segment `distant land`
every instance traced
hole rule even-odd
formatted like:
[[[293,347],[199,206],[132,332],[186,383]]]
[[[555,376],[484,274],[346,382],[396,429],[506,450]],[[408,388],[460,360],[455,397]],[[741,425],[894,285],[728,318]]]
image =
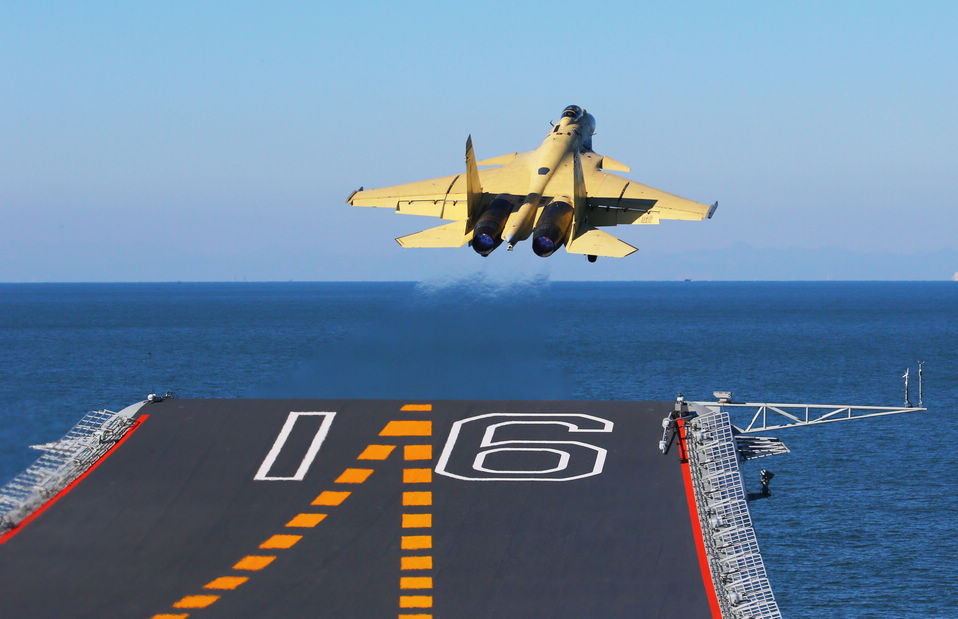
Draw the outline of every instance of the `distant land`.
[[[867,253],[837,249],[773,248],[756,248],[744,245],[737,245],[726,249],[649,254],[641,255],[645,263],[655,265],[656,279],[679,279],[745,281],[841,281],[883,280],[896,281],[958,281],[958,251],[947,249],[924,253]]]

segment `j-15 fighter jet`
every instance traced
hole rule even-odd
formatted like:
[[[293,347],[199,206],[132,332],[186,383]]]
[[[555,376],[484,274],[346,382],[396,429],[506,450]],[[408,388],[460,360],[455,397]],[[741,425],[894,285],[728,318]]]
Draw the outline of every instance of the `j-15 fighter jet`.
[[[508,250],[531,236],[533,252],[548,258],[563,244],[570,253],[586,255],[591,263],[599,256],[623,257],[635,252],[636,248],[597,228],[622,224],[656,224],[663,219],[696,220],[711,218],[717,207],[688,200],[630,180],[608,171],[630,171],[630,167],[592,151],[595,118],[579,106],[569,105],[536,151],[512,153],[476,162],[470,135],[466,143],[466,172],[462,174],[377,189],[355,191],[346,201],[353,206],[392,208],[398,213],[439,217],[453,222],[395,239],[404,247],[459,247],[468,243],[480,255],[487,256],[505,241]],[[492,166],[481,171],[477,166]]]

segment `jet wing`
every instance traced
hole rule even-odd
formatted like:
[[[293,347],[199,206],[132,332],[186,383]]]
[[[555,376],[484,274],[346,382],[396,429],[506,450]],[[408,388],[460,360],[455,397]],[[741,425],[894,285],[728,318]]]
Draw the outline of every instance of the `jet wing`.
[[[369,190],[361,189],[355,192],[347,199],[347,203],[353,206],[391,208],[400,213],[418,215],[433,216],[453,220],[466,219],[466,176],[464,173],[445,177]]]
[[[588,223],[593,226],[611,226],[623,224],[656,224],[663,219],[688,220],[701,220],[712,216],[717,204],[709,205],[692,201],[599,169],[593,168],[585,179],[588,195],[589,214]]]
[[[359,189],[346,200],[351,206],[390,208],[399,213],[437,217],[448,220],[468,220],[467,195],[467,172],[460,174],[370,190]],[[524,166],[514,164],[517,158],[514,153],[479,163],[483,165],[502,165],[495,168],[478,170],[479,179],[484,195],[512,194],[524,195],[528,185],[528,172]],[[507,159],[511,161],[503,166],[500,162]]]

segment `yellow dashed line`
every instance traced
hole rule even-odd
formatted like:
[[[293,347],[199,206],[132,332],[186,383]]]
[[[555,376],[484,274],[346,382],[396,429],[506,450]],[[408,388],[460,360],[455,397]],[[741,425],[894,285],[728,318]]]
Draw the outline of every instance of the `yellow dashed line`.
[[[271,556],[249,555],[242,559],[233,566],[233,569],[237,570],[256,571],[260,570],[267,566],[275,560],[277,556]]]
[[[398,421],[394,420],[389,422],[380,433],[380,436],[432,436],[432,421],[405,421],[407,420]]]
[[[419,460],[432,460],[432,445],[406,445],[404,448],[404,459],[408,461]]]
[[[395,446],[393,445],[370,445],[356,458],[359,460],[386,460],[395,448]]]
[[[285,526],[288,527],[311,528],[316,526],[321,521],[326,518],[327,514],[300,513],[287,523]]]
[[[259,548],[264,549],[286,549],[290,548],[298,542],[303,537],[300,535],[277,534],[272,536],[261,544],[260,544]]]
[[[173,604],[174,608],[205,608],[209,606],[219,599],[220,595],[192,595],[190,596],[186,596],[177,602]]]
[[[414,492],[403,492],[403,506],[432,506],[432,492],[428,491],[416,491]]]
[[[432,421],[390,421],[382,431],[380,436],[432,436]],[[409,513],[404,511],[402,515],[402,527],[404,531],[411,529],[428,529],[432,527],[432,513]],[[401,571],[421,571],[433,569],[433,556],[401,556]],[[404,445],[404,461],[432,461],[432,444],[427,444]],[[432,535],[401,535],[401,547],[404,551],[432,549]],[[403,484],[430,484],[432,480],[432,468],[403,468]],[[433,588],[433,576],[400,576],[400,592],[409,590]],[[432,506],[432,491],[403,491],[402,502],[403,506]],[[433,596],[399,595],[399,609],[433,608]],[[404,412],[431,412],[432,404],[407,404],[400,409]],[[406,614],[400,611],[398,619],[432,619],[432,615],[427,613]]]
[[[248,580],[248,577],[242,576],[226,576],[215,579],[203,587],[207,589],[228,590],[233,590]]]
[[[431,436],[431,421],[401,421],[388,423],[380,435],[386,436]],[[262,570],[276,559],[276,555],[248,555],[233,565],[233,570],[252,571]],[[206,608],[219,599],[220,595],[189,595],[172,604],[174,608]],[[370,444],[357,456],[357,460],[386,460],[395,449],[397,445]],[[289,549],[302,539],[302,535],[276,534],[259,545],[260,549]],[[333,482],[339,484],[363,484],[375,470],[364,468],[348,468]],[[250,578],[246,576],[222,576],[204,585],[204,589],[221,590],[234,590]],[[312,528],[324,520],[328,514],[316,513],[299,513],[285,525],[291,528]],[[327,490],[319,494],[310,504],[325,506],[340,506],[352,492]],[[431,444],[404,450],[406,459],[431,459]],[[407,559],[415,560],[408,565],[426,565],[426,560],[431,570],[431,557],[403,557],[403,566],[407,565]],[[166,614],[155,614],[151,619],[188,619],[189,613]],[[418,472],[409,474],[422,478],[428,474],[428,479],[423,479],[423,483],[431,480],[431,469],[407,469]],[[417,515],[420,528],[430,526],[423,524],[425,516],[431,524],[431,515]],[[412,405],[419,407],[410,409],[420,411],[431,410],[431,405]],[[409,615],[418,619],[432,615]],[[406,588],[428,588],[432,586],[410,586]],[[429,538],[428,543],[431,548],[431,536],[419,536]],[[402,569],[423,569],[427,568],[407,568]],[[430,493],[410,493],[421,495]],[[414,599],[418,596],[405,596]],[[423,607],[416,605],[411,608]]]
[[[432,577],[400,577],[400,589],[431,589],[433,581]]]
[[[405,556],[401,558],[401,570],[431,570],[433,566],[432,556]]]
[[[415,514],[404,513],[402,516],[402,528],[428,528],[432,526],[432,517],[431,513]]]
[[[312,503],[312,505],[337,506],[341,504],[351,493],[348,491],[323,491]]]
[[[433,600],[432,596],[416,596],[400,595],[400,608],[432,608]]]
[[[428,412],[432,411],[432,404],[407,404],[402,406],[400,410],[404,412]]]
[[[403,472],[403,483],[431,483],[432,479],[432,469],[428,468],[406,468]]]
[[[347,468],[335,481],[335,483],[346,483],[359,484],[364,483],[373,472],[373,469]]]
[[[401,536],[401,548],[405,550],[422,549],[432,549],[432,536],[428,535],[422,535],[418,536]]]

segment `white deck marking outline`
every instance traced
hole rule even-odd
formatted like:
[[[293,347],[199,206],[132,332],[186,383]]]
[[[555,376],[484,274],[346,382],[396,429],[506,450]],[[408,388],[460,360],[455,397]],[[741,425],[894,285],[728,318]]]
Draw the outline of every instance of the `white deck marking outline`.
[[[557,472],[567,469],[570,456],[568,452],[555,449],[545,448],[530,448],[500,447],[479,452],[476,457],[473,463],[473,469],[483,472],[490,473],[515,474],[530,474],[537,473],[541,474]],[[558,463],[555,467],[542,469],[504,470],[489,468],[485,466],[485,458],[489,455],[501,451],[513,452],[518,451],[547,452],[556,453],[559,457]]]
[[[327,411],[323,412],[290,412],[271,448],[254,476],[254,480],[261,481],[302,481],[320,449],[328,433],[336,413]],[[294,475],[290,477],[270,476],[269,472],[286,443],[297,421],[302,416],[325,416],[320,425]]]

